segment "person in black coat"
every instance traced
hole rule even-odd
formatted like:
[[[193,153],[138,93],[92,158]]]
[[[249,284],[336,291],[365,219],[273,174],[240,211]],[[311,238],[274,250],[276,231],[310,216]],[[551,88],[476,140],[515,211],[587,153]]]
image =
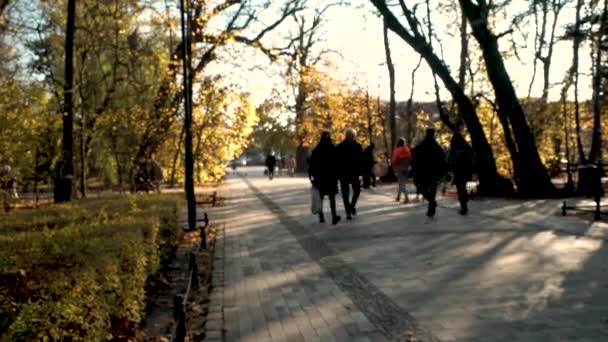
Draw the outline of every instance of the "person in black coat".
[[[329,131],[324,131],[321,135],[319,143],[313,150],[308,160],[308,169],[309,177],[313,186],[318,189],[321,196],[321,202],[326,195],[329,199],[332,216],[332,224],[336,224],[340,221],[341,217],[336,214],[336,204],[335,197],[338,191],[337,182],[338,182],[337,161],[337,155],[336,148],[333,144]],[[322,210],[319,214],[319,219],[321,223],[326,222]]]
[[[340,143],[337,147],[338,157],[340,169],[339,177],[340,181],[340,185],[346,213],[349,220],[357,213],[356,208],[357,201],[361,191],[361,186],[359,178],[363,172],[363,151],[362,147],[356,140],[356,132],[352,129],[347,129],[345,140]],[[352,200],[350,197],[350,190],[351,186],[353,191]]]
[[[275,158],[274,154],[269,154],[266,159],[265,164],[266,165],[269,179],[272,180],[274,176],[274,173],[277,161],[276,156]]]
[[[474,152],[472,148],[460,133],[456,132],[453,136],[450,143],[450,151],[448,157],[448,162],[454,175],[453,182],[456,186],[458,194],[458,198],[460,203],[460,214],[465,216],[468,212],[468,208],[467,203],[469,199],[468,193],[466,187],[467,182],[472,181]]]
[[[413,149],[413,161],[416,171],[414,175],[414,180],[420,192],[428,202],[427,217],[434,217],[437,205],[436,198],[436,193],[438,185],[445,173],[446,169],[446,157],[444,152],[435,139],[435,129],[427,129],[425,139]]]
[[[363,188],[370,188],[370,186],[376,187],[376,178],[374,172],[374,167],[376,163],[374,156],[374,152],[375,146],[372,141],[363,152]]]

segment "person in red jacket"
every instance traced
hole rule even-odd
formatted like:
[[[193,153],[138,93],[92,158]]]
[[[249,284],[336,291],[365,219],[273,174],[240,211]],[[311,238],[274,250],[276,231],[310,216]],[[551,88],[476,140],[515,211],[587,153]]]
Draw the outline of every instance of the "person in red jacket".
[[[398,203],[401,199],[401,194],[404,193],[404,203],[408,203],[409,201],[408,195],[406,187],[406,180],[409,172],[410,166],[412,159],[412,154],[410,149],[406,146],[404,138],[400,138],[395,149],[394,149],[391,160],[393,169],[398,179],[399,184],[398,189],[398,193],[396,199]]]

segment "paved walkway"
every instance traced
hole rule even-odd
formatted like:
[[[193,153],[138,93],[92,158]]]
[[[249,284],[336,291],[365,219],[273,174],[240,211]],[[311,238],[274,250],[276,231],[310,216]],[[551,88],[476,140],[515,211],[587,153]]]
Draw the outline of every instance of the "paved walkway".
[[[220,215],[226,222],[221,262],[216,262],[216,270],[223,273],[223,284],[218,284],[214,296],[223,307],[224,340],[232,341],[608,341],[608,278],[606,274],[608,254],[603,242],[608,238],[606,223],[590,224],[571,217],[553,216],[560,204],[556,201],[527,201],[492,200],[472,202],[470,217],[457,216],[454,201],[442,199],[436,220],[427,223],[421,203],[405,205],[394,203],[391,188],[381,188],[363,193],[356,220],[342,222],[337,226],[319,224],[309,212],[309,185],[306,179],[279,177],[272,181],[262,178],[260,169],[244,169],[247,177],[230,176],[222,193],[229,198]]]

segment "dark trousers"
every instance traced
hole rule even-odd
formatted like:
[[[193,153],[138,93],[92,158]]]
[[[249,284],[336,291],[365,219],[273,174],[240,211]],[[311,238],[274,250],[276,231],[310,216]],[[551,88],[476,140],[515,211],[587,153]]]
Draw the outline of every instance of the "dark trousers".
[[[332,218],[337,216],[336,208],[336,204],[335,195],[333,194],[328,194],[327,197],[329,198],[331,214],[332,214]],[[323,216],[322,205],[321,207],[321,211],[319,212],[319,216],[321,220],[324,220],[324,214]],[[327,195],[322,194],[321,197],[321,202],[322,204],[324,197]]]
[[[460,203],[461,209],[462,210],[467,210],[467,203],[469,199],[469,197],[466,186],[466,182],[458,182],[456,183],[455,184],[457,189],[458,199]]]
[[[438,185],[437,182],[432,182],[427,184],[421,184],[419,189],[422,194],[424,198],[428,202],[427,217],[434,217],[437,205],[436,198],[436,194]]]
[[[368,189],[366,188],[370,188],[370,185],[374,187],[376,187],[376,177],[372,169],[363,174],[363,188]]]
[[[359,180],[359,176],[355,177],[349,177],[340,179],[340,186],[344,203],[345,210],[347,215],[351,215],[353,212],[352,208],[356,208],[356,204],[361,191],[361,186]],[[353,191],[352,200],[350,197],[350,190],[351,186]]]
[[[268,166],[267,169],[268,167],[268,176],[271,181],[274,177],[274,172],[275,168],[274,166],[272,167]]]

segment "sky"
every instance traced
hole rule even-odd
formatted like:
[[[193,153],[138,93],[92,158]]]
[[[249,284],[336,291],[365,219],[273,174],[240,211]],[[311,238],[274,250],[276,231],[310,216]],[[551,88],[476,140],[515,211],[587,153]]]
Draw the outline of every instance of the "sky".
[[[389,82],[383,43],[382,22],[374,13],[374,7],[365,0],[355,0],[356,6],[335,7],[327,12],[325,26],[325,39],[321,47],[328,47],[340,51],[342,56],[332,55],[331,59],[336,68],[331,74],[341,79],[356,78],[360,86],[369,87],[371,94],[387,99],[389,95]],[[411,72],[417,63],[420,56],[396,35],[390,31],[389,35],[396,72],[396,96],[398,101],[408,100],[410,91]],[[521,61],[514,57],[507,58],[505,62],[519,97],[526,97],[533,72],[533,32],[529,32],[527,41],[523,36],[517,34],[513,37],[520,46],[518,50]],[[273,68],[263,57],[251,55],[248,61],[252,64],[258,63],[263,66],[258,71],[239,73],[244,79],[243,86],[251,90],[253,102],[258,103],[268,97],[273,86],[280,83]],[[565,41],[556,44],[551,75],[550,100],[559,99],[560,83],[572,61],[572,41]],[[441,32],[444,57],[456,79],[459,60],[460,44],[457,32],[452,32],[453,37],[449,36],[446,31],[449,26],[447,19],[433,11],[433,19],[435,30]],[[416,76],[415,101],[431,101],[435,99],[432,74],[424,61]],[[591,64],[590,51],[589,47],[583,47],[580,53],[580,67],[581,73],[579,95],[581,99],[591,98],[591,81],[589,76]],[[561,31],[560,27],[573,18],[573,8],[568,7],[562,13],[558,22],[558,36]],[[540,96],[542,83],[541,70],[539,66],[532,96]],[[524,9],[527,2],[518,0],[510,10],[511,14]],[[509,37],[504,37],[498,43],[505,50],[511,45]],[[504,29],[506,22],[497,23],[497,33]],[[442,88],[442,97],[448,100],[449,94]],[[472,36],[471,48],[475,49],[476,42]],[[431,0],[432,6],[436,6],[440,0]],[[530,24],[523,29],[534,29]],[[243,66],[243,60],[238,59],[239,64]]]
[[[318,48],[329,48],[339,51],[341,55],[329,55],[334,68],[331,73],[334,77],[345,80],[356,79],[360,87],[368,87],[371,94],[387,100],[389,93],[389,82],[383,43],[382,21],[375,13],[375,8],[367,0],[351,0],[351,6],[334,6],[326,13],[323,40]],[[279,88],[289,97],[279,73],[285,70],[281,64],[271,64],[265,56],[251,48],[241,48],[225,50],[226,59],[212,65],[206,72],[223,74],[229,82],[236,84],[243,90],[251,92],[251,100],[257,105],[271,96],[273,88]],[[410,94],[411,72],[419,60],[419,55],[395,34],[388,32],[396,71],[396,96],[398,101],[408,100]],[[533,70],[533,32],[529,32],[527,39],[518,34],[513,37],[521,46],[518,50],[521,61],[513,57],[504,60],[520,97],[526,97]],[[449,20],[435,9],[441,3],[445,4],[447,0],[432,0],[434,31],[440,33],[444,57],[455,78],[459,61],[460,45],[456,27],[448,34]],[[556,44],[551,75],[551,83],[561,82],[572,61],[572,42],[566,41]],[[434,101],[434,91],[432,74],[424,61],[416,74],[415,101]],[[591,60],[589,47],[583,47],[580,53],[580,66],[581,74],[579,95],[581,99],[591,98],[591,85],[590,74]],[[293,21],[288,20],[264,40],[267,46],[283,46],[287,30],[293,29]],[[249,35],[255,34],[255,29],[275,20],[278,9],[285,1],[271,1],[272,5],[254,26]],[[564,24],[573,20],[573,3],[562,12],[558,24],[558,37]],[[515,0],[509,10],[509,15],[524,10],[529,2],[521,0]],[[542,79],[539,67],[532,96],[540,96]],[[326,5],[330,0],[308,0],[308,5],[312,8]],[[550,99],[555,100],[559,98],[560,84],[555,84],[550,91]],[[505,31],[508,21],[497,22],[497,32]],[[499,41],[501,48],[509,48],[510,42],[506,36]],[[223,28],[226,18],[219,15],[217,25]],[[170,4],[176,11],[176,1],[157,2],[161,5]],[[449,99],[448,91],[442,90],[442,98]],[[471,48],[476,49],[476,44],[472,38]],[[408,5],[421,1],[407,0]],[[30,15],[29,19],[36,21],[36,15]],[[530,24],[523,29],[534,29]],[[261,4],[264,0],[252,0]]]

